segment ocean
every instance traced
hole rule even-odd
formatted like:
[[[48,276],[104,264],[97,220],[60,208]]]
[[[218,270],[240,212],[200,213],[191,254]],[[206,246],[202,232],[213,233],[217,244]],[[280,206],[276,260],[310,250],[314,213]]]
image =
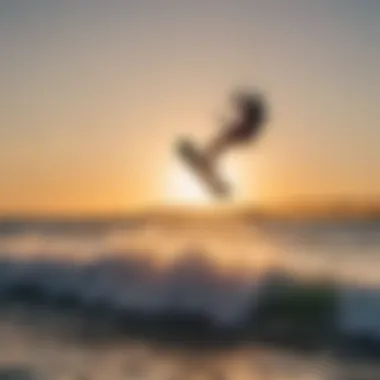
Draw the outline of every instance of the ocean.
[[[372,357],[380,351],[380,223],[376,221],[306,221],[222,219],[186,220],[152,218],[137,223],[127,219],[75,221],[55,220],[5,220],[0,223],[0,294],[2,305],[0,324],[0,364],[3,371],[25,371],[24,376],[54,379],[170,379],[174,378],[279,379],[342,379],[358,370],[362,378],[380,379],[380,371]],[[312,352],[276,344],[273,338],[259,341],[246,338],[257,320],[252,317],[265,297],[272,297],[268,289],[285,288],[294,283],[298,289],[307,289],[309,281],[330,284],[328,294],[334,293],[334,320],[340,341],[349,342],[365,354],[348,361],[330,343]],[[231,345],[217,338],[225,332],[238,336]],[[164,314],[169,336],[165,335],[157,323]],[[310,331],[317,331],[308,315],[304,320]],[[324,297],[317,311],[328,307]],[[217,344],[206,345],[204,335],[210,341],[217,339]],[[161,334],[152,333],[152,324]],[[321,329],[317,335],[330,334]]]

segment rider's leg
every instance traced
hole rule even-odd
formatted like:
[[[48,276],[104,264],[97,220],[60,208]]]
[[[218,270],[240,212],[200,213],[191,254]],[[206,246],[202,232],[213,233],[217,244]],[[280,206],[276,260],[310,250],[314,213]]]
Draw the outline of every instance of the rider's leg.
[[[237,139],[231,131],[226,131],[212,140],[204,149],[204,155],[207,161],[211,164],[217,161],[220,156],[229,148],[237,142]]]

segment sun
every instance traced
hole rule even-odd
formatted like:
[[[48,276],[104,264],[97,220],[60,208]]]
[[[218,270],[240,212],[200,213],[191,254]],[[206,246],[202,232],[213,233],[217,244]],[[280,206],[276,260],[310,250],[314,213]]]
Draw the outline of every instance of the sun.
[[[165,201],[170,204],[187,205],[206,205],[210,203],[210,198],[203,186],[191,172],[178,162],[172,162],[167,174],[167,180],[165,184]]]
[[[216,203],[217,201],[203,184],[201,179],[196,176],[196,174],[179,161],[173,160],[170,164],[167,172],[167,176],[165,180],[164,193],[165,203],[175,205],[207,206]],[[221,174],[225,180],[233,185],[236,190],[239,186],[239,171],[235,161],[229,160],[222,164]]]

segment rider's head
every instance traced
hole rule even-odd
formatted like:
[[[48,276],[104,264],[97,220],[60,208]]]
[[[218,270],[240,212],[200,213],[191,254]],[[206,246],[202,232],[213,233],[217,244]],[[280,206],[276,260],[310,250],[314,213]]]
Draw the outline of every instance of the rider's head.
[[[236,106],[241,113],[245,116],[252,118],[256,121],[261,122],[266,118],[266,107],[265,102],[262,95],[257,92],[238,92],[233,95],[233,100]]]

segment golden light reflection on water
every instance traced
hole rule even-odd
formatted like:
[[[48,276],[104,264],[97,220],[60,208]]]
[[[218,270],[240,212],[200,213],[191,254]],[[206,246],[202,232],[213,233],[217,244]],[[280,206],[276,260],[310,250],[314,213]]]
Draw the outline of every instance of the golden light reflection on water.
[[[193,261],[209,267],[210,271],[225,275],[236,274],[240,277],[260,274],[272,268],[280,268],[285,271],[309,275],[323,274],[344,281],[356,281],[375,284],[379,283],[378,237],[377,229],[371,234],[373,241],[364,246],[354,241],[351,234],[343,240],[331,230],[327,235],[313,230],[312,241],[303,241],[306,237],[298,229],[281,233],[239,220],[219,220],[197,219],[193,222],[169,219],[167,220],[149,221],[138,227],[107,227],[96,231],[89,229],[48,233],[35,229],[15,234],[0,234],[0,257],[12,260],[31,259],[35,258],[60,261],[83,262],[111,259],[128,259],[145,262],[159,271],[165,271],[180,261]],[[358,236],[363,240],[366,236],[359,231]],[[367,258],[363,261],[363,249]]]
[[[232,271],[243,269],[261,270],[271,265],[276,257],[276,249],[256,231],[250,226],[236,223],[216,225],[216,226],[204,221],[204,225],[197,223],[193,225],[181,226],[149,225],[136,229],[122,229],[102,234],[78,235],[30,233],[20,236],[1,237],[0,242],[1,252],[10,254],[12,259],[43,258],[68,261],[84,261],[102,259],[109,257],[148,259],[158,267],[165,268],[189,256],[195,256],[217,270]]]
[[[263,380],[304,379],[323,380],[336,373],[340,366],[330,358],[319,354],[306,356],[287,351],[268,350],[263,348],[247,346],[219,349],[196,349],[164,346],[160,344],[147,343],[129,340],[92,344],[78,341],[74,339],[67,339],[74,330],[75,322],[58,315],[48,315],[27,319],[25,312],[20,310],[1,315],[0,321],[0,339],[8,344],[0,346],[0,368],[11,365],[23,368],[28,368],[40,378],[63,379],[108,379],[112,380],[125,379],[167,380],[180,379],[238,379]]]
[[[182,227],[149,226],[123,238],[119,236],[118,243],[120,248],[146,254],[160,266],[168,266],[188,256],[198,257],[218,270],[227,271],[233,271],[241,269],[256,271],[262,271],[274,264],[277,256],[275,247],[250,226],[239,224],[226,224],[212,227],[206,223],[202,225],[197,225]]]

